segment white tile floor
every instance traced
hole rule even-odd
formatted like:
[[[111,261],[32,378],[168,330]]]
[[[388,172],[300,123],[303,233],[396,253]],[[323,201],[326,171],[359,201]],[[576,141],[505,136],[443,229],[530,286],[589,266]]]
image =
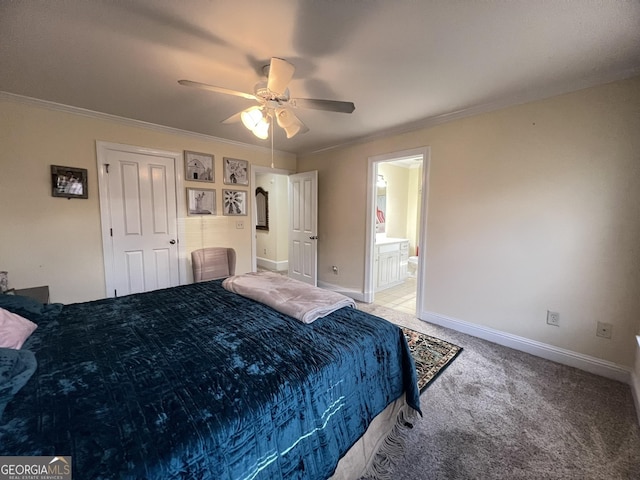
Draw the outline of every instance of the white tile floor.
[[[387,289],[375,293],[374,298],[374,304],[383,306],[409,314],[415,315],[416,311],[416,292],[417,286],[415,277],[408,277],[403,284]]]

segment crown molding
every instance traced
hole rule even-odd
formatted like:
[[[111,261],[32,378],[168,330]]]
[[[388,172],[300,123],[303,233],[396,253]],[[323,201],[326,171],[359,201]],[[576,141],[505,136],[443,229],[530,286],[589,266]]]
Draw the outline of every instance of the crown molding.
[[[634,67],[611,72],[607,72],[574,81],[555,85],[543,89],[527,90],[493,101],[429,117],[379,131],[372,134],[311,151],[301,152],[298,156],[310,156],[341,148],[367,143],[384,138],[405,134],[481,114],[488,113],[510,107],[543,100],[592,88],[615,82],[629,79],[640,75],[640,67]]]
[[[82,116],[100,120],[105,120],[126,126],[142,128],[158,132],[192,137],[197,139],[222,143],[229,145],[236,146],[266,153],[271,153],[271,148],[253,145],[213,136],[152,123],[100,112],[73,106],[58,103],[21,95],[0,91],[0,100],[4,100],[33,106],[50,110]],[[273,150],[280,155],[296,157],[295,153],[279,150]]]

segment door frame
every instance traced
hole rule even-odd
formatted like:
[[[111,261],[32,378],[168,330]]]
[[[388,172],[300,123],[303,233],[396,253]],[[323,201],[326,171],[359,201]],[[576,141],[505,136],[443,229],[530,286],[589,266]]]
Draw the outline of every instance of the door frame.
[[[416,299],[416,315],[423,311],[426,285],[425,279],[426,267],[425,259],[427,251],[427,230],[428,196],[430,161],[430,146],[426,146],[417,148],[368,157],[366,220],[365,267],[364,291],[363,300],[368,303],[374,302],[375,293],[374,262],[373,254],[375,246],[375,220],[376,214],[374,206],[376,201],[376,191],[375,187],[376,181],[377,163],[395,160],[405,157],[423,156],[423,166],[421,187],[422,191],[421,200],[421,211],[419,224],[420,232],[419,238],[420,254],[418,258],[418,265],[416,271],[417,282]]]
[[[252,270],[252,271],[257,273],[257,254],[256,250],[257,244],[256,218],[257,210],[255,194],[256,178],[256,173],[270,173],[278,175],[288,176],[296,172],[285,169],[275,168],[264,166],[255,165],[250,169],[251,181],[251,190],[250,190],[252,210],[251,229]],[[286,215],[289,216],[289,211],[287,207]]]
[[[111,235],[111,225],[110,196],[107,173],[105,165],[108,151],[120,151],[128,153],[157,156],[171,158],[174,162],[175,169],[176,213],[176,227],[178,247],[178,281],[181,286],[188,282],[188,272],[189,264],[187,260],[185,226],[184,218],[186,210],[186,197],[180,192],[185,192],[184,183],[184,159],[182,153],[137,146],[101,141],[96,141],[96,154],[101,227],[106,297],[111,297],[115,287],[115,281],[113,243]]]

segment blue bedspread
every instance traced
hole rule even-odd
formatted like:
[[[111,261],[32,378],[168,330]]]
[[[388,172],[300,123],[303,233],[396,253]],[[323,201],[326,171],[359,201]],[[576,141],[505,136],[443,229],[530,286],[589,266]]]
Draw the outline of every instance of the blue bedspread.
[[[365,430],[372,419],[406,390],[408,403],[419,411],[419,399],[413,362],[401,330],[387,321],[347,307],[308,326],[255,302],[222,289],[219,280],[124,297],[64,306],[57,319],[41,324],[23,348],[35,351],[38,370],[7,407],[0,428],[0,455],[72,455],[74,479],[129,479],[325,479],[333,473],[338,460]]]

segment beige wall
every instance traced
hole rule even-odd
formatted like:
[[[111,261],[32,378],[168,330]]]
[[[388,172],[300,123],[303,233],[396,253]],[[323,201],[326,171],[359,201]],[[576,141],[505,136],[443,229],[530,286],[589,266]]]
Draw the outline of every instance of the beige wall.
[[[251,210],[245,220],[245,229],[236,229],[236,217],[221,216],[222,188],[222,157],[227,156],[249,160],[251,164],[268,166],[271,162],[270,151],[177,132],[134,126],[127,122],[70,113],[19,102],[3,96],[0,100],[0,239],[0,270],[9,270],[10,286],[17,288],[49,284],[52,301],[69,303],[105,297],[105,289],[96,161],[96,140],[105,141],[179,152],[189,150],[215,154],[216,182],[211,188],[216,188],[219,215],[215,217],[187,217],[185,212],[179,212],[180,221],[185,225],[188,258],[191,250],[205,246],[232,245],[237,249],[237,271],[242,272],[251,271]],[[50,168],[52,164],[86,168],[89,176],[89,200],[56,198],[51,197]],[[276,168],[295,170],[295,156],[276,152]],[[198,182],[185,182],[185,186],[203,186]],[[252,187],[237,187],[251,192]]]
[[[640,328],[640,146],[640,77],[578,92],[298,159],[298,171],[319,170],[319,280],[362,292],[364,280],[367,157],[430,145],[431,149],[427,244],[420,249],[426,257],[426,310],[629,366],[633,365],[634,339]],[[52,300],[66,303],[104,297],[104,280],[94,141],[99,140],[175,151],[190,150],[214,153],[216,157],[216,188],[221,201],[222,156],[248,159],[252,164],[269,165],[270,152],[199,137],[128,125],[117,121],[51,110],[0,98],[0,269],[9,270],[11,286],[18,288],[46,284],[51,286]],[[251,228],[236,230],[234,217],[185,217],[188,249],[220,243],[238,247],[238,271],[250,271]],[[52,163],[89,169],[89,200],[69,200],[51,197],[49,167]],[[613,340],[603,340],[594,335],[597,320],[613,323]],[[296,171],[295,157],[278,155],[275,167]],[[546,309],[560,312],[561,328],[546,326]],[[331,272],[331,264],[339,267],[338,277]]]
[[[319,170],[319,280],[363,292],[365,256],[365,206],[368,157],[425,146],[431,146],[430,182],[428,194],[427,245],[421,246],[421,255],[426,255],[426,311],[488,327],[627,366],[633,365],[635,334],[640,330],[640,105],[640,77],[535,102],[298,159],[298,171]],[[598,320],[613,323],[613,340],[595,337]],[[546,309],[560,312],[560,328],[546,325]],[[330,264],[340,267],[338,278],[330,273]]]
[[[387,237],[402,238],[408,239],[410,244],[410,254],[415,255],[419,234],[419,218],[421,198],[420,185],[422,168],[409,168],[397,166],[387,162],[379,162],[377,173],[383,175],[388,184],[387,191]]]
[[[407,238],[407,207],[409,187],[409,169],[387,163],[380,163],[378,166],[378,174],[383,175],[387,183],[386,194],[386,236],[392,238]]]
[[[408,214],[407,237],[410,241],[410,255],[416,255],[419,246],[420,224],[420,217],[422,201],[422,167],[418,168],[414,168],[410,170],[408,202],[407,210]]]

